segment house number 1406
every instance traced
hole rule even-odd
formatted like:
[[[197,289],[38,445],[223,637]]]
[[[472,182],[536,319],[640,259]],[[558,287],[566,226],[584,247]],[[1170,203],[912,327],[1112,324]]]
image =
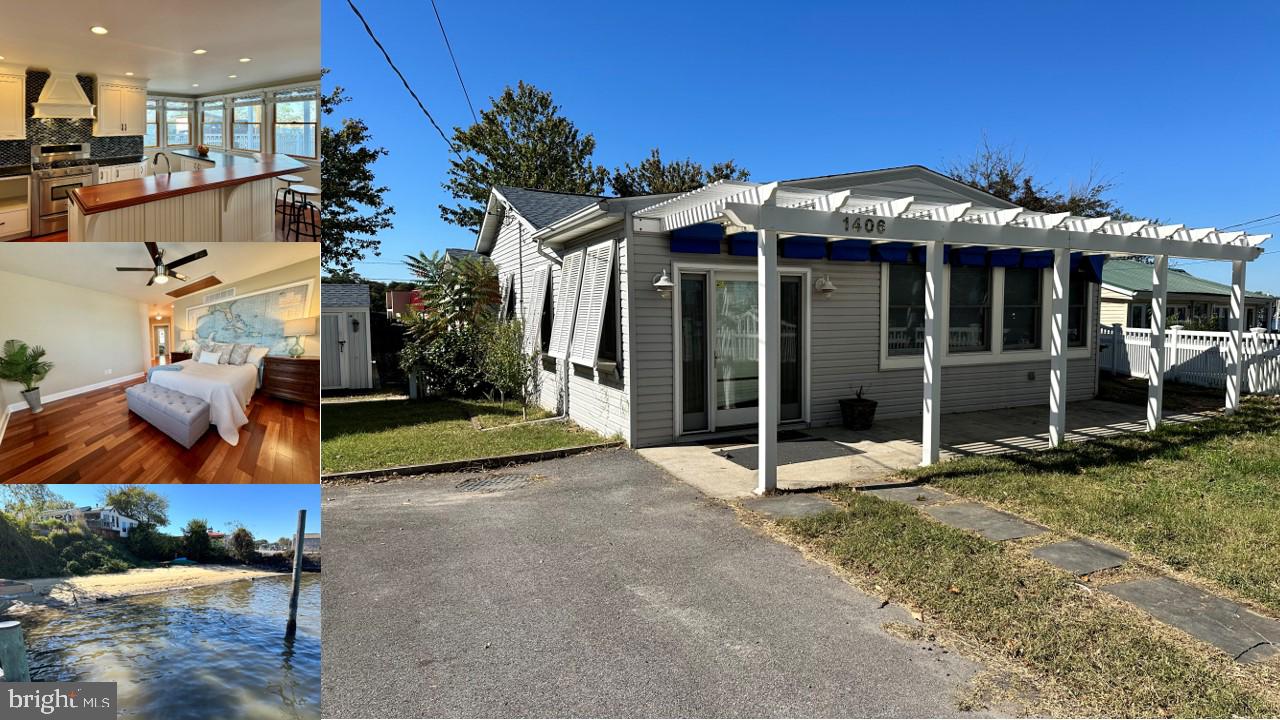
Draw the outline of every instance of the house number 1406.
[[[887,227],[887,223],[885,219],[862,218],[857,216],[843,218],[844,227],[846,231],[879,234],[885,234]]]

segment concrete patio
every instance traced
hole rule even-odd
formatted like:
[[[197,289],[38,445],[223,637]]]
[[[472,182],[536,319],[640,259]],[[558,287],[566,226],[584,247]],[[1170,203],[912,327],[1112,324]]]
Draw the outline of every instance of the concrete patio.
[[[778,448],[778,490],[799,490],[843,484],[854,485],[877,484],[901,470],[918,466],[922,455],[920,417],[878,420],[870,431],[854,431],[835,426],[780,433]],[[638,450],[638,454],[711,497],[730,499],[751,496],[756,485],[756,456],[758,451],[751,434]],[[944,462],[957,457],[1048,450],[1048,406],[1029,406],[991,411],[943,415],[941,457]],[[1066,442],[1080,442],[1145,430],[1146,408],[1101,400],[1071,402],[1067,416]],[[1206,419],[1216,412],[1164,413],[1164,422],[1186,423]]]

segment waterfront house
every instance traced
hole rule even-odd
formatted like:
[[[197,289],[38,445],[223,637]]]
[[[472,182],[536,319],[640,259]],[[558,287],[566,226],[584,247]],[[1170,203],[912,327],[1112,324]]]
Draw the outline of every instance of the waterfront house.
[[[131,529],[140,525],[139,521],[124,515],[109,507],[85,506],[44,511],[40,515],[40,519],[55,519],[70,525],[79,525],[90,531],[108,538],[127,538]]]
[[[921,463],[939,459],[941,414],[1049,403],[1049,444],[1062,442],[1068,402],[1096,395],[1099,287],[1107,255],[1154,255],[1156,334],[1153,350],[1162,359],[1169,256],[1232,261],[1235,292],[1243,291],[1245,264],[1259,255],[1266,235],[1032,212],[925,168],[912,166],[768,183],[720,181],[681,195],[605,198],[499,186],[492,189],[474,249],[496,263],[503,309],[524,320],[527,348],[542,355],[535,391],[539,403],[605,435],[619,435],[634,447],[665,445],[749,429],[759,433],[758,492],[776,487],[777,428],[829,425],[841,422],[840,401],[859,392],[879,402],[879,418],[921,416]],[[1147,422],[1153,428],[1162,418],[1163,382],[1153,376]],[[1228,411],[1239,402],[1239,382],[1228,386]],[[1232,328],[1244,328],[1239,307]]]

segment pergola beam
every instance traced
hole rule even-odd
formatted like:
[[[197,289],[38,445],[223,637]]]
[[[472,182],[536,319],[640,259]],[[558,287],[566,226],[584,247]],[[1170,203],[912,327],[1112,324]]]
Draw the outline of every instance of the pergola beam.
[[[934,464],[940,460],[941,433],[942,357],[944,346],[942,295],[944,271],[944,246],[940,243],[931,243],[927,246],[925,269],[925,329],[923,361],[922,467]]]
[[[1050,417],[1049,440],[1051,447],[1059,447],[1065,439],[1066,427],[1066,406],[1067,342],[1070,283],[1070,251],[1066,249],[1055,249],[1053,253],[1051,305],[1050,384]]]
[[[1246,263],[1242,261],[1233,261],[1232,290],[1230,304],[1228,355],[1228,365],[1225,410],[1226,414],[1233,414],[1239,409],[1243,387],[1244,373],[1244,359],[1243,344],[1245,313],[1244,308],[1245,277]]]
[[[1156,429],[1162,421],[1164,377],[1168,365],[1165,344],[1167,317],[1168,255],[1157,255],[1152,273],[1152,294],[1149,344],[1147,426],[1148,431]]]
[[[757,233],[758,248],[757,276],[758,328],[757,332],[758,392],[758,462],[756,494],[762,495],[774,492],[777,486],[777,426],[780,419],[780,277],[778,273],[778,232],[760,229]]]

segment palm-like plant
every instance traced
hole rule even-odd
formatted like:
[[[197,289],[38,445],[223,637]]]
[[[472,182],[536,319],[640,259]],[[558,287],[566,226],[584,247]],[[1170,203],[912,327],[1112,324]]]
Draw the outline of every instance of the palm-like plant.
[[[4,343],[3,352],[0,356],[0,379],[21,383],[27,392],[37,389],[39,382],[43,380],[54,367],[53,363],[42,359],[47,352],[40,346],[29,346],[21,340],[11,339]]]

